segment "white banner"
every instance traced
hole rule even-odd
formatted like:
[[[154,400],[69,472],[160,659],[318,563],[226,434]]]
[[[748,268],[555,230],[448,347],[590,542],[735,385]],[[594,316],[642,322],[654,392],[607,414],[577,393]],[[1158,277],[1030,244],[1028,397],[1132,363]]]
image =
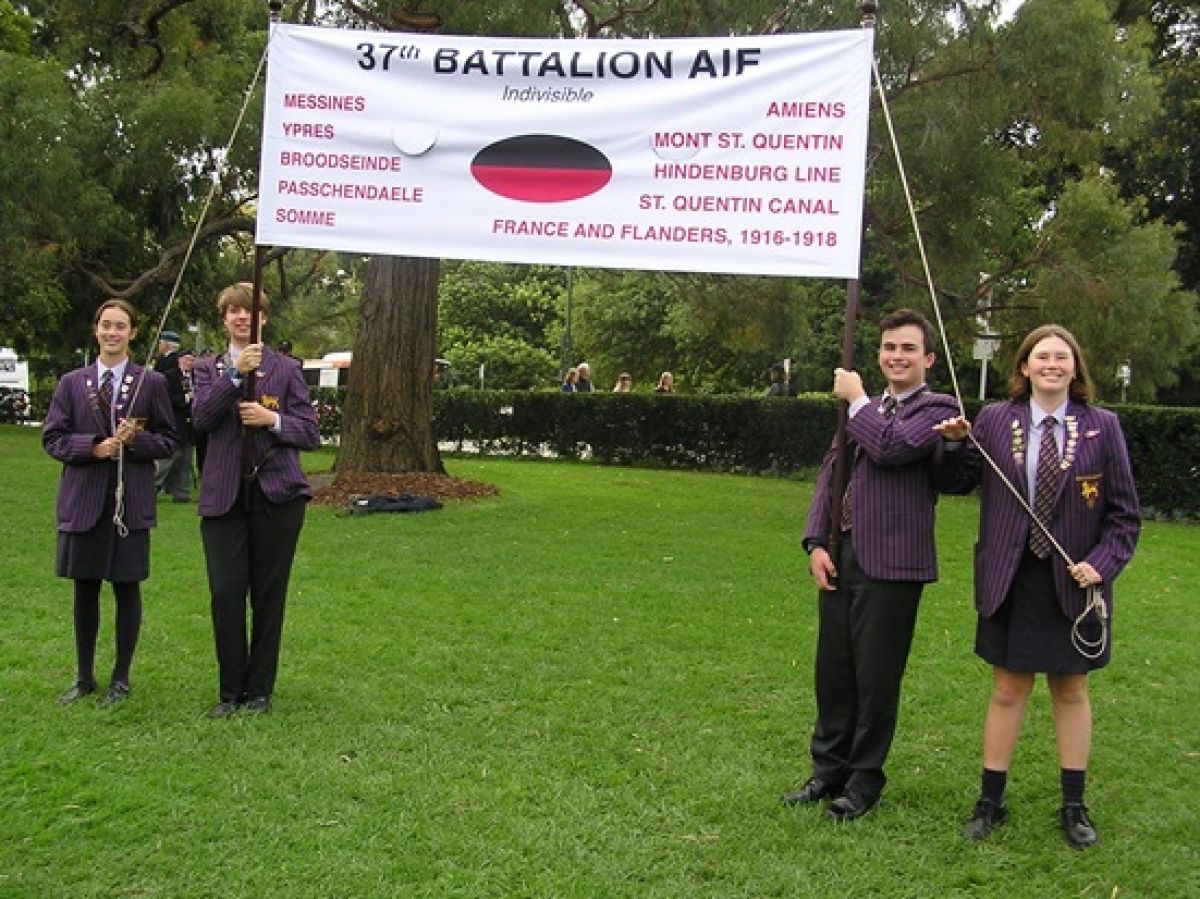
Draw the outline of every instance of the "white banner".
[[[784,36],[642,40],[543,40],[398,34],[280,25],[272,29],[265,110],[257,239],[259,243],[379,254],[663,270],[854,278],[859,267],[873,31],[869,29]]]

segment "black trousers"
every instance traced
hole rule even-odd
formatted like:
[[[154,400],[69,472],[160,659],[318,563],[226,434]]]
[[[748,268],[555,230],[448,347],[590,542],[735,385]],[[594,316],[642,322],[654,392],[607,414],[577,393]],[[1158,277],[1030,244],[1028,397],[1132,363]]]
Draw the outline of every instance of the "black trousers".
[[[220,699],[229,702],[271,696],[275,685],[290,572],[305,514],[306,501],[303,497],[279,504],[268,501],[254,483],[231,510],[223,516],[202,519],[201,529],[211,596],[211,609],[219,672]],[[251,619],[249,636],[246,629],[247,598],[249,602]]]
[[[868,577],[858,565],[848,532],[838,545],[838,590],[819,595],[819,628],[815,667],[815,689],[818,714],[811,741],[814,776],[834,785],[843,785],[870,798],[879,795],[887,781],[883,771],[897,725],[901,683],[909,654],[923,584],[918,582],[880,581]]]

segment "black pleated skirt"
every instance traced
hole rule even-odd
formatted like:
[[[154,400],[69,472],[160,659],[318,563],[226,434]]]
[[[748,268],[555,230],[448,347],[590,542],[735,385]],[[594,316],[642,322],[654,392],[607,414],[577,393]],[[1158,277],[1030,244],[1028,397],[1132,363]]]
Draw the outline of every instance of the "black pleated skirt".
[[[1111,619],[1102,652],[1093,660],[1078,652],[1071,639],[1072,620],[1062,611],[1055,591],[1050,559],[1042,560],[1026,549],[1004,603],[991,619],[978,617],[975,646],[976,654],[991,665],[1022,673],[1081,674],[1107,666],[1111,653]],[[1101,625],[1092,615],[1079,629],[1089,653],[1095,653],[1101,636]]]
[[[56,576],[84,580],[105,580],[116,583],[140,582],[146,580],[149,574],[149,529],[133,530],[123,537],[119,536],[113,518],[115,507],[115,475],[111,477],[105,505],[96,525],[90,531],[75,533],[59,532],[56,553]]]

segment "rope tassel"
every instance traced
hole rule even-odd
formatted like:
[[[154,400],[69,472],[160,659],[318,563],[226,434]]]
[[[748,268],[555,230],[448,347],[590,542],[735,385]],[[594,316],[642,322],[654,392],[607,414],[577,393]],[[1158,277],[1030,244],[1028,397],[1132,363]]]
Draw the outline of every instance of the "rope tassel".
[[[118,450],[117,463],[117,482],[115,490],[115,507],[112,521],[120,538],[128,537],[129,531],[124,519],[125,506],[124,502],[125,490],[124,465],[125,461],[125,447],[123,443]]]

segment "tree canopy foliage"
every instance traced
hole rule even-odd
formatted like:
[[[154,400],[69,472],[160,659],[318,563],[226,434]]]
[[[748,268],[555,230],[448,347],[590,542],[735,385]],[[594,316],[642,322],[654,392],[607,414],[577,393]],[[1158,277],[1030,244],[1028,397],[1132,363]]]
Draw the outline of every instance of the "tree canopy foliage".
[[[1114,395],[1109,372],[1128,358],[1135,372],[1131,396],[1151,400],[1196,361],[1200,231],[1196,201],[1197,17],[1194,4],[1148,0],[1027,0],[1011,21],[1000,22],[995,0],[894,0],[882,5],[876,47],[881,77],[959,375],[976,371],[969,354],[984,311],[1010,348],[1032,325],[1054,318],[1078,333],[1106,395]],[[7,277],[8,301],[0,311],[0,343],[14,344],[51,368],[66,367],[85,344],[91,310],[104,295],[130,296],[151,319],[161,314],[215,176],[219,181],[169,322],[212,324],[212,298],[223,282],[249,274],[261,107],[253,102],[234,146],[226,145],[266,41],[266,5],[235,0],[0,1],[0,266]],[[678,372],[683,390],[758,390],[770,362],[790,357],[798,387],[823,390],[837,358],[844,285],[829,282],[579,269],[569,273],[543,268],[456,263],[442,267],[438,351],[467,371],[483,362],[495,386],[552,385],[562,364],[589,357],[606,380],[625,369],[649,385],[663,368]],[[606,37],[777,32],[856,27],[859,3],[847,0],[800,4],[777,0],[498,0],[490,4],[396,0],[297,0],[284,5],[284,19],[363,27],[482,34]],[[863,353],[870,359],[871,322],[887,307],[932,305],[881,105],[875,100],[866,205]],[[366,263],[346,254],[274,251],[268,275],[277,328],[316,354],[351,333]]]

